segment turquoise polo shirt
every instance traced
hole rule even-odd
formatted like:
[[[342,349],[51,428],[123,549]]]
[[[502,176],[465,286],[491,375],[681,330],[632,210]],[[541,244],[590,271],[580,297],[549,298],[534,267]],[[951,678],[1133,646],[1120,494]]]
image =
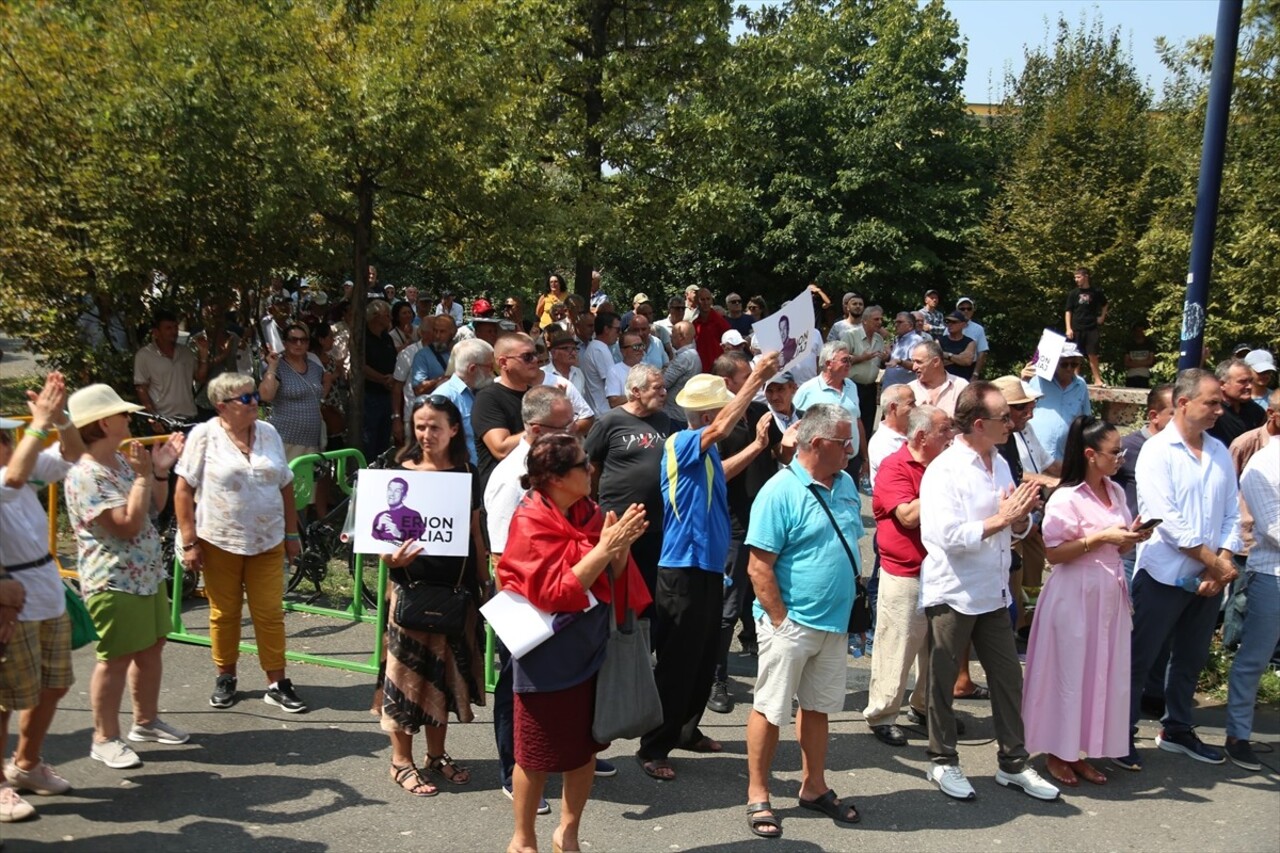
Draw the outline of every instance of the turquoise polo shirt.
[[[704,429],[686,429],[671,435],[665,443],[660,472],[660,487],[663,504],[663,542],[658,566],[668,568],[695,568],[723,574],[730,542],[730,526],[726,483],[719,453],[714,442],[704,454],[700,444]]]
[[[850,457],[857,455],[859,451],[859,433],[856,425],[860,417],[860,409],[856,384],[850,379],[845,379],[842,388],[838,391],[830,386],[820,374],[808,380],[799,387],[793,399],[794,408],[802,412],[816,404],[829,404],[838,405],[850,414],[854,421],[854,428],[852,432],[853,448]]]
[[[478,465],[474,431],[472,423],[472,411],[475,400],[475,392],[463,382],[460,376],[455,373],[449,380],[439,386],[434,393],[447,397],[454,403],[460,413],[470,460],[472,465]]]
[[[817,487],[833,513],[858,565],[853,567],[827,515],[808,486],[815,481],[803,466],[794,460],[766,483],[753,502],[746,544],[777,555],[774,571],[782,600],[793,623],[820,630],[845,634],[856,592],[855,571],[861,573],[858,539],[865,534],[860,515],[861,500],[851,476],[840,470],[830,491],[819,483]],[[757,600],[753,608],[757,620],[765,614]]]

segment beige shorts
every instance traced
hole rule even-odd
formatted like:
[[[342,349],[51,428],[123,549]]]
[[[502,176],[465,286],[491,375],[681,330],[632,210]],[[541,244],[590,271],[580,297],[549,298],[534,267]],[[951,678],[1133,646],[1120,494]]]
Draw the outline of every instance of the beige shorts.
[[[825,631],[798,625],[787,618],[776,629],[766,614],[757,621],[757,635],[759,647],[758,672],[752,706],[773,725],[782,726],[790,717],[792,697],[797,698],[801,709],[828,714],[838,713],[843,710],[846,688],[847,654],[847,633]]]
[[[286,443],[283,445],[287,462],[291,462],[295,459],[304,455],[320,453],[320,448],[303,445]]]

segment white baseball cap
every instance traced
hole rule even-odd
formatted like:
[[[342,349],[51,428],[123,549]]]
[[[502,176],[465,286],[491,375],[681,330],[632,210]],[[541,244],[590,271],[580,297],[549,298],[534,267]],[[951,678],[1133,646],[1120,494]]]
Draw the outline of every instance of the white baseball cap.
[[[1277,369],[1273,355],[1265,349],[1256,349],[1249,352],[1244,359],[1245,363],[1255,372],[1262,373],[1270,371],[1273,372]]]
[[[722,334],[721,341],[722,346],[740,346],[747,343],[740,332],[735,329],[730,329]]]

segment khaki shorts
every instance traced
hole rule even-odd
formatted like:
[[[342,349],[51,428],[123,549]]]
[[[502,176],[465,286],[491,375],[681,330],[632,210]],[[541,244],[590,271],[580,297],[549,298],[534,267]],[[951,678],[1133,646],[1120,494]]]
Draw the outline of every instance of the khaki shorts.
[[[41,689],[68,689],[74,682],[71,660],[71,629],[69,616],[65,613],[53,619],[28,622],[18,622],[5,652],[5,661],[0,664],[0,710],[11,711],[32,708],[38,704]]]
[[[791,701],[794,696],[802,709],[827,714],[843,711],[846,683],[848,634],[844,632],[830,632],[798,625],[787,618],[776,629],[765,614],[756,623],[759,648],[758,671],[753,703],[753,707],[775,726],[782,726],[790,717]]]

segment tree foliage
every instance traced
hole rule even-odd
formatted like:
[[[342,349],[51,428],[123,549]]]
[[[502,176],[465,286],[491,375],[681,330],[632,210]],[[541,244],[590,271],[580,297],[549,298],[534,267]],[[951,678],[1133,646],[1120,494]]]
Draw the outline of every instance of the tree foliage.
[[[1280,344],[1276,331],[1280,315],[1276,284],[1280,281],[1280,130],[1280,33],[1280,1],[1254,0],[1244,9],[1229,123],[1205,332],[1206,347],[1220,360],[1240,340],[1275,350]],[[1213,41],[1206,37],[1183,46],[1166,48],[1163,59],[1175,74],[1166,96],[1162,151],[1175,188],[1164,200],[1140,244],[1141,264],[1137,280],[1139,291],[1154,294],[1153,325],[1165,346],[1164,365],[1170,371],[1176,362],[1193,219]]]
[[[998,155],[997,188],[978,236],[970,248],[967,280],[979,303],[985,325],[1002,330],[991,340],[995,359],[1007,364],[1027,360],[1044,327],[1062,329],[1064,300],[1077,265],[1090,266],[1095,284],[1105,290],[1111,303],[1108,327],[1123,329],[1150,310],[1153,294],[1135,289],[1139,267],[1139,244],[1169,183],[1159,160],[1150,95],[1122,46],[1119,30],[1105,33],[1100,23],[1073,28],[1059,19],[1052,46],[1028,51],[1022,73],[1012,80],[991,134]],[[1105,338],[1110,353],[1117,356],[1129,339],[1127,334],[1113,331]]]

